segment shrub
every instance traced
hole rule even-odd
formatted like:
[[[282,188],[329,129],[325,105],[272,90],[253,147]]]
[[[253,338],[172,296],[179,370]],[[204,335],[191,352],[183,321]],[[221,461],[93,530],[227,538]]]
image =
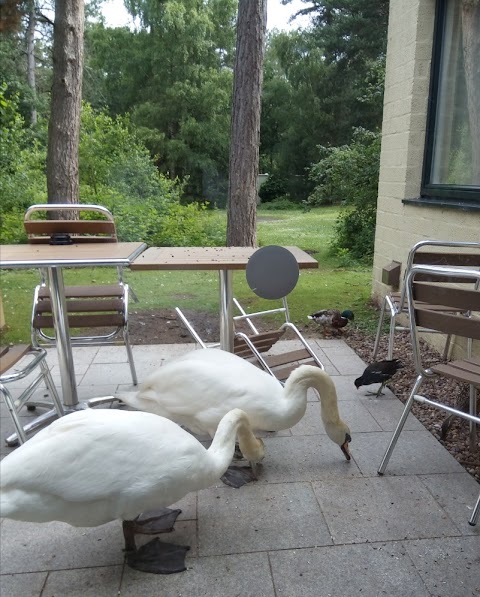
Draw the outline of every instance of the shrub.
[[[310,205],[323,205],[331,203],[342,203],[351,206],[351,209],[341,215],[337,222],[332,249],[337,254],[347,250],[354,259],[371,262],[373,256],[380,152],[380,135],[358,127],[353,133],[352,142],[348,145],[330,148],[319,147],[324,156],[322,160],[311,167],[310,179],[317,185],[309,198]]]
[[[289,196],[285,195],[269,202],[264,204],[261,206],[262,210],[285,210],[300,209],[304,207],[300,205],[291,201]]]
[[[259,190],[259,196],[262,203],[267,203],[284,196],[288,194],[288,183],[286,179],[280,175],[274,173],[270,175],[267,179],[261,186]]]

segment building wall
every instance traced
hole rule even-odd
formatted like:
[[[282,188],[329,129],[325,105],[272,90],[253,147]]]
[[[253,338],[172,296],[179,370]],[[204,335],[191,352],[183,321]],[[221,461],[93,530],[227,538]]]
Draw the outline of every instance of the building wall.
[[[383,296],[388,288],[382,282],[382,268],[393,260],[400,261],[404,266],[409,248],[420,240],[431,238],[449,240],[480,240],[480,215],[476,212],[404,205],[402,199],[419,197],[420,193],[430,77],[430,64],[432,50],[435,0],[404,0],[400,2],[390,2],[390,8],[380,171],[378,195],[376,236],[373,272],[373,292],[376,298]]]
[[[403,205],[402,200],[420,196],[427,113],[434,25],[435,0],[404,0],[400,2],[390,2],[390,7],[381,154],[373,276],[373,295],[378,302],[390,288],[382,283],[382,268],[393,261],[402,262],[402,278],[408,252],[411,246],[421,240],[428,239],[480,241],[480,213],[459,210]]]

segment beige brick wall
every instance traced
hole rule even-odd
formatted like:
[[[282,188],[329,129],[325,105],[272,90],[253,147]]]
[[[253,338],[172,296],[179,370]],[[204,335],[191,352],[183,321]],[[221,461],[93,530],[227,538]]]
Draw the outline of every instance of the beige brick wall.
[[[403,205],[402,199],[419,197],[420,193],[424,150],[435,8],[435,0],[404,0],[400,2],[391,2],[390,7],[381,154],[372,292],[376,300],[380,300],[389,288],[382,284],[382,268],[393,260],[405,263],[410,246],[423,239],[462,240],[480,240],[480,213],[457,210]]]

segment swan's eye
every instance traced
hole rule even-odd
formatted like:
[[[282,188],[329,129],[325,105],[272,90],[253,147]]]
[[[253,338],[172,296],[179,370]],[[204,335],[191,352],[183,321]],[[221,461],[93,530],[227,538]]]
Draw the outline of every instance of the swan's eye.
[[[351,437],[349,433],[346,433],[345,440],[346,442],[350,443],[351,441]]]

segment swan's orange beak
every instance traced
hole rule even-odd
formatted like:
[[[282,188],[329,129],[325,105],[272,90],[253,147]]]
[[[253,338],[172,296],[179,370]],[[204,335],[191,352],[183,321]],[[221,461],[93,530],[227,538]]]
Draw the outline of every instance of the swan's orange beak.
[[[351,454],[349,448],[349,442],[351,442],[351,437],[347,432],[345,442],[341,445],[341,449],[345,456],[348,462],[351,460]]]

